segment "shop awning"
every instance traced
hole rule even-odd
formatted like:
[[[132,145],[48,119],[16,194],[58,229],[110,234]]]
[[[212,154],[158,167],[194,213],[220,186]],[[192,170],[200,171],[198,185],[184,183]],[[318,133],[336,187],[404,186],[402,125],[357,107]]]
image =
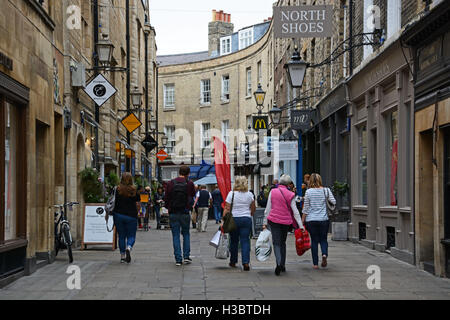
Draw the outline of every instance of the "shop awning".
[[[215,174],[215,166],[213,165],[204,164],[204,165],[195,166],[191,166],[190,169],[190,174],[189,178],[193,180],[197,180],[203,178],[209,174],[211,174],[209,173]]]

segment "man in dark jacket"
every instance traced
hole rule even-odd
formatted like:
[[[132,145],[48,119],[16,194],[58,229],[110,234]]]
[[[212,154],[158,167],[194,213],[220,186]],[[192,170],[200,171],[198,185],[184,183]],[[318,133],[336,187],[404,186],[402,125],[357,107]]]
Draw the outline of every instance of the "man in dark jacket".
[[[188,166],[181,166],[179,172],[179,177],[172,180],[166,185],[165,196],[164,201],[169,213],[169,221],[172,234],[174,253],[177,266],[181,266],[184,258],[184,263],[188,264],[192,262],[190,255],[190,221],[191,221],[189,204],[191,199],[195,196],[194,184],[188,180],[190,169]],[[181,252],[180,233],[183,235],[183,253]]]
[[[215,188],[213,192],[211,193],[213,201],[213,205],[214,213],[216,221],[216,224],[219,224],[221,222],[222,216],[222,208],[223,198],[220,191],[217,184],[216,186],[215,184]]]
[[[196,195],[195,201],[193,207],[194,209],[196,205],[198,205],[197,228],[198,232],[204,232],[206,231],[208,216],[208,212],[211,205],[212,195],[206,190],[206,186],[202,185]]]

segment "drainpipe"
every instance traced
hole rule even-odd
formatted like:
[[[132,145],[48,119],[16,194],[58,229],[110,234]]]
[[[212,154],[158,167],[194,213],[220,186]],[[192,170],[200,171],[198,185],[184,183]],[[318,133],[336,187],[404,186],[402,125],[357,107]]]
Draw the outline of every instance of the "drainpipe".
[[[126,101],[127,115],[130,115],[130,107],[131,103],[130,90],[130,52],[130,0],[126,0],[126,6],[125,4],[126,14],[126,54],[127,58],[126,65],[127,63],[127,68],[126,77],[127,75],[126,84]],[[125,157],[126,165],[126,172],[131,172],[131,158]],[[131,134],[127,131],[127,142],[131,147]]]
[[[352,48],[353,44],[353,4],[354,6],[353,0],[349,0],[349,47]],[[349,72],[350,76],[353,75],[353,49],[350,49],[349,54]]]
[[[98,126],[100,122],[100,108],[95,102],[95,120],[96,124],[95,129],[95,147],[94,151],[95,155],[95,168],[99,173],[99,141]],[[98,44],[99,36],[99,21],[98,4],[98,0],[93,0],[93,20],[94,44]],[[98,54],[94,48],[94,51],[94,73],[94,77],[98,75],[98,70],[96,69],[98,66]]]

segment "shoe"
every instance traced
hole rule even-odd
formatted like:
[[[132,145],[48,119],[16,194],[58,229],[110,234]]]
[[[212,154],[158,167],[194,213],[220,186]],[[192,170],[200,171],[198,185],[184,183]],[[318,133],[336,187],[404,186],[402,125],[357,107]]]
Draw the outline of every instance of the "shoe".
[[[182,264],[181,260],[180,262],[176,262],[176,266],[181,266]]]
[[[243,267],[244,271],[249,271],[250,269],[249,265],[247,264],[243,264]]]
[[[278,277],[280,275],[281,271],[281,267],[277,265],[276,270],[275,268],[275,273]]]
[[[191,264],[192,263],[192,259],[190,258],[185,258],[184,261],[185,264]]]
[[[236,264],[235,263],[231,263],[230,261],[229,265],[230,267],[235,268],[236,268]]]
[[[317,269],[316,270],[320,268],[316,265],[315,266],[314,264],[313,269]]]
[[[128,263],[132,262],[131,261],[131,256],[130,252],[131,254],[131,249],[129,246],[126,250],[126,256],[125,261]]]
[[[280,266],[281,270],[281,272],[286,272],[286,270],[285,266]]]
[[[125,254],[121,255],[121,258],[120,263],[125,263],[126,262],[125,258]]]
[[[327,265],[327,256],[323,256],[322,259],[322,263],[321,265],[324,269]]]
[[[159,224],[157,227],[157,230],[160,230],[161,228],[161,226]]]

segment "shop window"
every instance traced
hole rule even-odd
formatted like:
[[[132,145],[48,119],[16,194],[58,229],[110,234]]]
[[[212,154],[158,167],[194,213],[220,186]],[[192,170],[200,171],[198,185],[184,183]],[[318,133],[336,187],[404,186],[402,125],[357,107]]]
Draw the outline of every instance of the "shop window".
[[[398,111],[395,111],[388,114],[385,118],[386,122],[386,180],[385,185],[389,187],[386,190],[386,205],[397,206],[398,202],[398,187],[397,183],[398,173]]]
[[[359,128],[358,136],[359,164],[358,172],[359,186],[358,191],[359,195],[359,204],[363,205],[367,205],[368,201],[367,200],[367,187],[368,189],[367,182],[367,146],[368,148],[367,139],[367,127],[365,123],[363,126]]]
[[[5,123],[3,124],[5,136],[4,145],[5,171],[4,185],[5,189],[4,198],[4,240],[10,240],[15,239],[17,235],[17,195],[16,191],[17,181],[17,160],[16,162],[18,151],[18,132],[20,127],[18,124],[19,117],[18,113],[18,109],[14,107],[9,103],[5,103]]]

